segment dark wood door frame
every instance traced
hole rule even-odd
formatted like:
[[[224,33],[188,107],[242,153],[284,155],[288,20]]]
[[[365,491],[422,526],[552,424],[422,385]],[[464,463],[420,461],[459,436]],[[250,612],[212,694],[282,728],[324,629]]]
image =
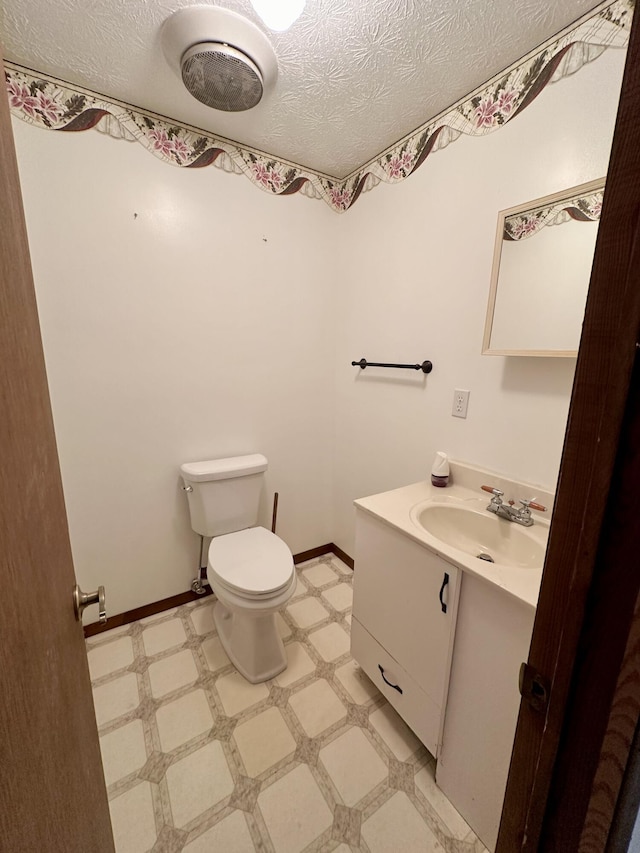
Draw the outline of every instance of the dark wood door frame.
[[[640,19],[633,22],[579,353],[553,517],[529,661],[549,684],[547,711],[534,711],[523,699],[520,710],[496,853],[523,851],[604,851],[638,717],[639,706],[637,621],[640,584],[640,524],[636,507],[640,480],[640,373],[636,366],[640,316]]]

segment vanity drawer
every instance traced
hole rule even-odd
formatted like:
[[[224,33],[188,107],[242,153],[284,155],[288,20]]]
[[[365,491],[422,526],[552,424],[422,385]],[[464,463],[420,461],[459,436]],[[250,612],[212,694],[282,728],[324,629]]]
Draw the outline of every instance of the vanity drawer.
[[[371,635],[360,623],[357,619],[353,617],[351,628],[351,654],[360,665],[380,691],[415,733],[433,756],[437,756],[438,741],[441,727],[441,708],[435,704],[406,671]],[[402,692],[387,684],[384,678],[393,685],[397,685]]]
[[[389,654],[404,667],[434,702],[441,706],[445,703],[450,670],[460,583],[460,569],[442,559],[403,533],[364,512],[356,511],[356,564],[353,587],[353,614]]]

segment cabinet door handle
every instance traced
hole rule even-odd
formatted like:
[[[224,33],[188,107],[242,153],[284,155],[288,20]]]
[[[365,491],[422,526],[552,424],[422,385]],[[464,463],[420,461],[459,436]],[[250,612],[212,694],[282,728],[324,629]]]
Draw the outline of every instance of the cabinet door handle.
[[[443,613],[447,613],[447,605],[443,599],[443,595],[445,588],[449,582],[449,574],[445,572],[439,594],[439,599]]]
[[[401,694],[403,694],[403,691],[401,687],[397,685],[390,682],[386,677],[382,665],[378,664],[378,667],[382,676],[383,681],[389,686],[396,690]]]

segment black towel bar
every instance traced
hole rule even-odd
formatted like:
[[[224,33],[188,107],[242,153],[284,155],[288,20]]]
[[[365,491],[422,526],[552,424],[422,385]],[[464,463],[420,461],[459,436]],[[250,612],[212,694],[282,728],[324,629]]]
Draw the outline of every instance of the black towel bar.
[[[351,366],[358,366],[363,370],[367,367],[374,367],[395,368],[419,370],[426,374],[431,373],[433,366],[431,361],[426,360],[421,363],[411,364],[382,363],[369,362],[363,358],[358,361],[352,361]]]

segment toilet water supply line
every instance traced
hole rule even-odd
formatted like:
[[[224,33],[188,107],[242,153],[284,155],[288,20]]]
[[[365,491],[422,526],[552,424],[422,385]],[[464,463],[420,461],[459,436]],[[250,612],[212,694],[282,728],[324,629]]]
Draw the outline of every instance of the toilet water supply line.
[[[203,595],[206,593],[205,584],[209,585],[207,574],[207,567],[204,563],[204,536],[200,535],[200,554],[198,576],[192,583],[192,590],[199,595]],[[276,530],[279,492],[274,492],[271,532],[275,534]]]
[[[207,568],[204,564],[204,536],[200,535],[200,551],[199,568],[197,578],[192,583],[192,591],[197,593],[199,595],[203,595],[206,593],[205,584],[208,584],[207,572]]]

